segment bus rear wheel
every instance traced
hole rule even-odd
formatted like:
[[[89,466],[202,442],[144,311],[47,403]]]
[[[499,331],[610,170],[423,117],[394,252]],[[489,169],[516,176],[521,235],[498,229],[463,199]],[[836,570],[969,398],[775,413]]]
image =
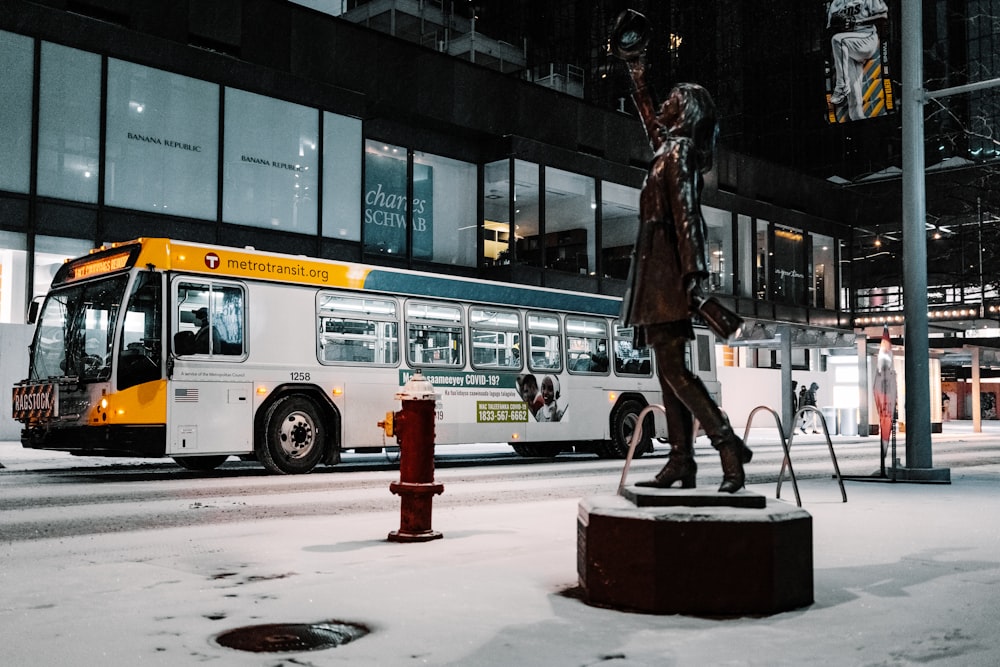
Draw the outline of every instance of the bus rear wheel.
[[[637,427],[639,414],[646,406],[638,400],[626,400],[615,409],[611,419],[611,440],[605,442],[599,449],[599,455],[605,458],[626,458],[628,454],[630,441]],[[645,420],[641,441],[637,445],[633,457],[638,458],[644,454],[653,450],[652,438],[654,429],[653,414],[648,414]]]
[[[322,459],[325,436],[325,430],[319,409],[313,401],[303,395],[293,395],[280,398],[268,409],[264,421],[262,442],[258,443],[257,458],[269,471],[280,474],[301,474],[310,472]]]
[[[230,457],[227,455],[208,455],[204,456],[190,456],[174,457],[173,460],[180,466],[188,470],[195,471],[208,471],[216,468],[226,461]]]

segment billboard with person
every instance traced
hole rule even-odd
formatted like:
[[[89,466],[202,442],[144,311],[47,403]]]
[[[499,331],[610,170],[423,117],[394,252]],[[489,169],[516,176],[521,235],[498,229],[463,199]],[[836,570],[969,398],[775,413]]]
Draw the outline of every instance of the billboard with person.
[[[829,42],[829,48],[825,63],[827,119],[833,124],[882,116],[897,111],[890,78],[889,55],[890,51],[888,0],[830,0],[826,2],[826,36]]]

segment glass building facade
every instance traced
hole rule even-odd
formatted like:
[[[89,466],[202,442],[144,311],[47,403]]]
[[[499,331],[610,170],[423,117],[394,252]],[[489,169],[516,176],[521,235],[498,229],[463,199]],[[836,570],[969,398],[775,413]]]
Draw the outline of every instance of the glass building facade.
[[[607,179],[605,162],[541,150],[525,158],[508,145],[499,159],[467,159],[467,150],[435,151],[432,142],[383,141],[364,118],[6,31],[0,31],[0,66],[6,74],[0,84],[0,125],[21,131],[0,133],[0,197],[28,203],[26,219],[11,214],[0,220],[0,323],[22,323],[31,297],[44,294],[59,263],[100,244],[150,234],[241,245],[264,234],[303,240],[317,254],[612,294],[622,294],[638,224],[638,200],[644,169],[631,165]],[[755,301],[793,307],[804,322],[819,310],[824,324],[836,323],[847,287],[838,271],[843,243],[835,235],[772,222],[749,209],[769,209],[708,188],[704,207],[711,265],[708,290],[742,304],[741,312],[759,314]],[[145,221],[134,235],[119,226],[110,231],[99,221],[110,212]]]

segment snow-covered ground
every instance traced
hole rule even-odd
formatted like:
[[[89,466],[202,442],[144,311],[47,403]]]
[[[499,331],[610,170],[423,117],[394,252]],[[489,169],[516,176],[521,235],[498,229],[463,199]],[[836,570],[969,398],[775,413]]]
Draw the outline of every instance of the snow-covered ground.
[[[804,508],[813,516],[815,604],[774,616],[717,619],[630,613],[587,606],[577,593],[576,499],[434,509],[433,525],[444,539],[414,544],[388,543],[386,534],[399,526],[398,512],[283,519],[9,542],[0,535],[0,663],[7,665],[368,665],[627,666],[650,665],[1000,665],[1000,464],[952,469],[950,486],[847,481],[849,501],[843,504],[835,481],[801,480]],[[221,647],[213,639],[225,630],[265,623],[311,623],[332,619],[363,624],[372,629],[369,635],[337,648],[295,653],[249,653]],[[15,456],[11,447],[0,447],[0,458],[23,468],[30,453]],[[773,484],[749,488],[773,499]]]

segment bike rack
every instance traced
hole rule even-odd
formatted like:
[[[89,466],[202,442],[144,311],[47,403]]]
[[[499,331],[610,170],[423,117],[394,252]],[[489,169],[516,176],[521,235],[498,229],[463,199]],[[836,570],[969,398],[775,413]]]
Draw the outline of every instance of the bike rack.
[[[793,418],[793,426],[785,448],[786,452],[777,483],[776,497],[780,498],[780,492],[786,461],[791,472],[790,448],[794,440],[794,424],[798,423],[800,416],[807,412],[813,412],[818,416],[828,448],[841,493],[843,502],[847,503],[847,497],[839,467],[825,419],[821,411],[814,406],[802,406],[795,414]],[[777,414],[774,412],[784,444],[784,437]],[[798,502],[798,492],[796,487],[796,497]],[[797,503],[801,508],[801,501]],[[749,422],[747,428],[749,429]]]
[[[796,477],[792,465],[790,450],[794,437],[794,432],[786,439],[780,418],[775,410],[763,405],[755,408],[749,414],[743,437],[744,442],[748,442],[750,429],[755,415],[761,411],[769,412],[774,418],[784,453],[776,490],[776,497],[780,499],[780,493],[786,465],[791,478],[796,501],[798,508],[802,505]],[[642,437],[642,427],[646,416],[655,409],[665,413],[665,408],[658,404],[650,404],[639,413],[636,426],[629,443],[629,447],[616,495],[622,495],[635,450]],[[819,417],[840,489],[843,502],[848,502],[839,467],[823,414],[815,406],[804,406],[794,415],[793,424],[797,423],[800,416],[809,411],[815,412]],[[696,435],[700,425],[696,419],[692,421],[693,430]]]
[[[798,507],[802,506],[797,480],[792,467],[790,452],[790,441],[785,437],[780,418],[776,411],[764,405],[754,408],[749,414],[744,432],[744,444],[748,439],[751,426],[755,415],[761,411],[765,411],[771,414],[774,418],[784,453],[781,470],[779,476],[776,494],[776,498],[780,498],[780,493],[781,483],[784,473],[786,462],[787,464],[792,483],[797,505]]]
[[[637,444],[641,441],[643,424],[646,416],[654,410],[658,410],[665,414],[665,409],[663,405],[657,404],[650,404],[639,413],[636,427],[630,440],[628,453],[624,465],[620,482],[617,491],[617,495],[623,495],[623,491],[628,472]],[[698,428],[696,419],[693,423],[693,428]]]

